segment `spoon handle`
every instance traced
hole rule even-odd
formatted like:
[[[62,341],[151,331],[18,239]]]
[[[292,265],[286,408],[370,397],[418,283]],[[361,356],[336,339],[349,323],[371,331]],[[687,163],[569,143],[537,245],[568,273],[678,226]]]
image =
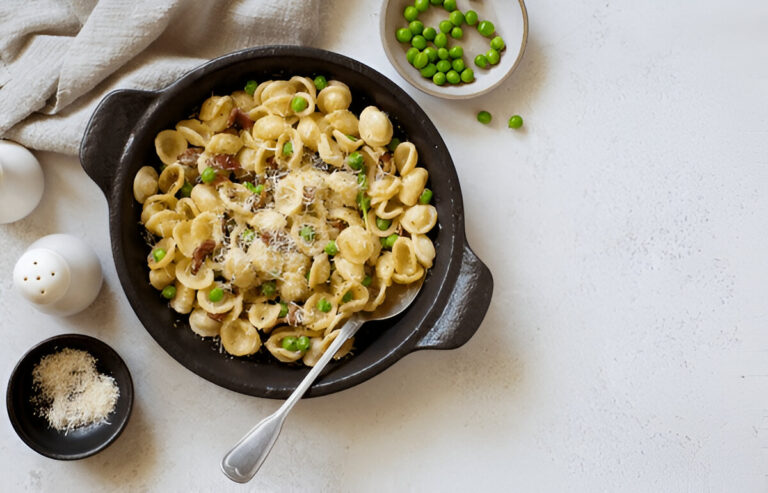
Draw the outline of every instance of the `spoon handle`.
[[[227,477],[236,482],[241,483],[247,482],[256,474],[267,457],[278,437],[285,419],[288,414],[294,406],[302,397],[346,340],[353,336],[364,322],[363,317],[355,316],[344,325],[337,336],[312,369],[278,410],[261,421],[242,438],[224,457],[221,464],[222,470]]]

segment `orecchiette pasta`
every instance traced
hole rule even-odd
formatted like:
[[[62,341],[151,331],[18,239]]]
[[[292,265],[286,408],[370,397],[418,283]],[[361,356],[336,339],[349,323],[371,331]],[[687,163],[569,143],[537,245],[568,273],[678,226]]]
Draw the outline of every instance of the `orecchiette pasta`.
[[[337,336],[344,321],[358,311],[373,311],[382,304],[392,283],[416,283],[434,263],[436,251],[428,234],[437,223],[437,210],[429,204],[432,193],[425,190],[430,174],[419,165],[416,147],[406,140],[395,147],[392,122],[381,109],[369,105],[358,115],[350,110],[352,95],[349,86],[333,79],[320,91],[311,78],[296,76],[288,80],[266,80],[254,89],[212,96],[202,102],[198,113],[157,134],[154,146],[161,165],[141,167],[133,180],[133,196],[141,206],[141,218],[151,248],[147,257],[150,284],[169,300],[170,309],[188,316],[190,329],[199,336],[219,338],[222,349],[233,356],[246,357],[264,348],[278,361],[313,366]],[[334,356],[339,359],[350,352],[354,343],[350,339]]]

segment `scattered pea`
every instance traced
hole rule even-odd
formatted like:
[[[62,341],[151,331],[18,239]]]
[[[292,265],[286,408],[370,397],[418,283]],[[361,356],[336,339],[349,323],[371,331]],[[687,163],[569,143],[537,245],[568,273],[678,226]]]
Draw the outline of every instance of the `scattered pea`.
[[[434,63],[430,63],[420,71],[421,75],[426,78],[432,78],[435,74],[437,71],[436,65]]]
[[[396,30],[396,38],[399,42],[404,43],[410,42],[413,35],[409,28],[400,28]]]
[[[478,13],[472,10],[468,10],[465,14],[465,22],[470,26],[474,26],[478,21]]]
[[[441,32],[437,34],[436,34],[435,38],[433,42],[436,47],[439,48],[444,48],[447,44],[447,37],[445,33]]]
[[[450,61],[446,60],[440,60],[436,65],[437,70],[440,72],[445,73],[452,69],[451,68],[452,66]]]
[[[376,220],[376,224],[379,230],[385,231],[386,230],[391,226],[391,220],[377,217]]]
[[[459,73],[462,73],[466,67],[465,61],[461,58],[459,58],[452,61],[452,68]]]
[[[291,156],[293,153],[293,147],[292,142],[288,141],[283,146],[282,150],[282,154],[285,156]]]
[[[267,281],[261,285],[261,293],[265,296],[269,297],[275,294],[276,290],[276,286],[274,281]]]
[[[338,252],[338,248],[335,242],[335,241],[332,240],[328,242],[324,248],[325,253],[331,256],[336,255]]]
[[[453,84],[458,84],[460,81],[460,76],[457,71],[451,70],[450,71],[446,73],[446,79],[448,83]]]
[[[175,286],[171,285],[167,285],[169,286],[164,287],[161,293],[164,298],[169,299],[169,300],[174,298],[176,294],[177,290]]]
[[[432,27],[427,27],[423,30],[422,34],[425,38],[425,39],[429,41],[433,41],[436,37],[437,33],[436,29]]]
[[[463,36],[463,30],[459,27],[453,27],[451,31],[451,37],[455,39],[461,39]]]
[[[449,19],[453,25],[458,27],[462,25],[465,21],[465,17],[463,13],[459,10],[455,10],[449,14]]]
[[[452,22],[448,20],[444,20],[439,23],[439,28],[442,34],[443,33],[449,33],[453,27],[454,27]]]
[[[324,313],[329,313],[332,307],[331,303],[325,298],[323,297],[318,301],[316,306],[318,310]]]
[[[485,37],[491,37],[495,31],[495,27],[492,22],[488,21],[481,21],[477,26],[478,32]]]
[[[421,35],[424,29],[424,24],[420,21],[416,20],[409,22],[409,26],[408,28],[413,35]]]
[[[313,82],[315,86],[318,91],[323,89],[328,86],[327,85],[327,81],[326,79],[323,75],[319,75],[315,77]]]
[[[294,352],[298,351],[297,342],[297,338],[292,336],[282,338],[281,345],[283,349]]]
[[[485,68],[488,66],[488,62],[486,57],[484,54],[480,54],[475,57],[474,62],[477,67],[481,68]]]
[[[467,67],[461,72],[460,76],[462,81],[466,83],[469,83],[475,80],[474,73],[474,72],[471,68]]]
[[[208,298],[210,301],[215,303],[220,301],[222,300],[224,296],[224,292],[222,288],[220,287],[215,287],[209,291]]]
[[[412,64],[414,63],[414,58],[419,54],[419,50],[413,47],[412,47],[407,50],[406,54],[406,58],[409,63]]]
[[[389,236],[380,238],[380,243],[381,241],[382,248],[387,248],[391,249],[396,241],[399,237],[399,235],[395,233],[394,233],[390,235]]]
[[[255,232],[250,229],[246,229],[241,233],[240,238],[243,243],[252,243],[255,238]]]
[[[354,151],[347,156],[347,165],[354,170],[360,170],[363,165],[363,158],[359,151]]]
[[[431,46],[428,47],[424,49],[424,51],[427,55],[430,63],[435,62],[438,58],[438,50],[435,48]]]
[[[367,287],[371,285],[372,284],[372,280],[371,276],[367,275],[366,275],[362,281],[361,284],[365,287]]]
[[[505,47],[505,43],[502,37],[498,36],[495,36],[490,42],[490,47],[498,51],[502,51]]]
[[[307,108],[308,104],[307,100],[301,96],[295,96],[291,101],[291,108],[295,113],[299,113],[303,111]]]
[[[508,127],[510,128],[517,129],[523,126],[523,118],[519,115],[514,115],[509,119],[508,123]]]
[[[411,40],[411,45],[417,49],[419,50],[423,50],[427,47],[427,42],[425,38],[421,35],[415,35]]]
[[[443,5],[444,8],[449,12],[455,11],[457,7],[456,4],[456,0],[444,0]]]
[[[263,193],[264,189],[264,185],[262,184],[260,184],[255,187],[254,193],[259,195]]]
[[[415,0],[414,5],[419,12],[423,12],[427,10],[429,6],[429,1],[427,0]]]
[[[463,53],[463,48],[460,46],[452,46],[454,47],[450,48],[449,53],[450,58],[455,59],[463,57],[464,51]]]
[[[414,20],[418,17],[419,13],[418,9],[412,5],[408,5],[410,6],[405,7],[403,14],[405,19],[409,22],[413,21]]]
[[[307,336],[301,336],[297,339],[296,346],[298,350],[303,352],[307,351],[310,347],[311,343],[310,342],[310,338]]]
[[[253,96],[258,85],[257,81],[253,80],[248,80],[245,85],[244,90],[249,95]]]
[[[351,290],[349,291],[347,291],[343,296],[341,300],[342,303],[346,303],[352,300],[353,298],[353,294]]]
[[[433,194],[433,193],[429,188],[425,188],[421,194],[419,198],[419,203],[424,205],[429,204],[432,198]]]
[[[287,304],[281,301],[280,303],[281,309],[278,315],[278,318],[282,318],[288,315],[289,309]]]
[[[422,69],[423,68],[429,63],[429,59],[427,54],[423,52],[420,52],[414,57],[413,66],[418,69]]]
[[[255,194],[256,192],[256,187],[253,183],[249,182],[244,182],[243,185],[250,191]]]
[[[304,225],[300,230],[299,234],[306,243],[313,243],[315,236],[315,232],[312,227],[308,225]]]
[[[438,56],[439,60],[447,60],[449,57],[449,50],[446,48],[440,48],[437,50]]]
[[[153,250],[152,255],[155,262],[160,262],[166,255],[166,250],[162,248],[157,248]]]
[[[494,65],[498,64],[500,60],[500,55],[498,51],[492,48],[488,50],[485,55],[489,63],[489,64]]]
[[[190,197],[192,191],[193,185],[188,182],[185,181],[184,185],[180,188],[180,193],[182,197]]]
[[[446,77],[444,72],[437,72],[433,77],[433,81],[436,85],[441,86],[445,84],[446,82]]]
[[[481,123],[486,124],[490,123],[492,119],[492,115],[487,111],[484,110],[477,113],[477,120]]]
[[[211,167],[207,167],[201,174],[201,179],[203,183],[209,183],[213,182],[216,178],[217,176],[217,172],[215,168]]]
[[[400,143],[401,142],[399,138],[394,137],[387,146],[387,148],[390,152],[394,152],[397,147]]]

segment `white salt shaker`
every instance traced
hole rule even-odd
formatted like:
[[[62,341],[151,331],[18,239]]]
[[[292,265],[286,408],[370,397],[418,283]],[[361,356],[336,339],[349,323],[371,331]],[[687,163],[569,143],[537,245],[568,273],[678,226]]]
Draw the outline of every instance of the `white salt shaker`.
[[[45,313],[62,316],[68,316],[80,312],[91,304],[98,294],[102,283],[102,272],[98,257],[90,246],[77,237],[64,234],[54,234],[42,238],[34,242],[19,259],[14,268],[13,279],[16,290],[36,308]]]
[[[0,224],[10,223],[18,220],[30,214],[36,207],[42,198],[44,187],[44,181],[42,169],[38,161],[33,154],[21,145],[8,141],[0,140]]]

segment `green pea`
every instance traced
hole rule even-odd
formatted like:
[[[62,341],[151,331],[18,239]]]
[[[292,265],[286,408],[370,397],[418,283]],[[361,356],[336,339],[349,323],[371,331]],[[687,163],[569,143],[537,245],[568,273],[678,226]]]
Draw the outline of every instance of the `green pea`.
[[[474,64],[480,68],[485,68],[488,66],[488,62],[486,56],[483,54],[478,54],[474,59]]]
[[[208,298],[210,301],[215,303],[220,301],[222,300],[224,296],[224,292],[222,288],[220,287],[215,287],[209,291]]]
[[[331,303],[325,298],[323,297],[317,302],[316,306],[318,310],[324,313],[329,313],[332,307]]]
[[[406,54],[406,58],[409,63],[412,64],[414,63],[414,58],[419,54],[419,50],[413,47],[412,47],[407,50]]]
[[[441,86],[445,84],[446,82],[446,78],[445,73],[441,72],[437,72],[433,77],[433,81],[436,85]]]
[[[444,0],[443,5],[444,8],[449,12],[456,10],[456,0]]]
[[[188,182],[185,181],[184,185],[180,188],[180,193],[182,197],[190,197],[192,191],[193,185]]]
[[[360,170],[362,167],[364,162],[363,157],[360,152],[354,151],[347,156],[347,165],[354,170]]]
[[[448,83],[453,84],[458,84],[460,81],[460,76],[457,71],[451,70],[450,71],[446,73],[446,79]]]
[[[447,44],[447,37],[445,33],[441,32],[435,36],[434,42],[433,40],[434,45],[438,48],[444,48]]]
[[[486,124],[490,123],[492,119],[492,115],[487,111],[484,110],[477,113],[477,120],[481,123]]]
[[[257,81],[253,80],[248,80],[245,85],[244,90],[249,95],[253,96],[258,85]]]
[[[351,290],[349,291],[347,291],[343,296],[341,300],[342,303],[346,303],[352,300],[353,298],[353,294]]]
[[[423,50],[427,47],[427,42],[425,38],[421,35],[417,35],[412,38],[411,42],[412,46],[418,49],[419,50]]]
[[[409,28],[408,28],[413,35],[418,35],[422,34],[424,29],[424,24],[420,21],[416,20],[409,22]]]
[[[429,59],[427,54],[423,52],[419,52],[415,57],[413,62],[413,66],[418,69],[422,69],[423,68],[429,63]]]
[[[293,147],[292,142],[288,141],[283,146],[282,150],[282,154],[285,156],[289,156],[293,154]]]
[[[247,243],[252,243],[255,238],[255,232],[250,229],[246,229],[241,233],[240,237],[242,242]]]
[[[401,142],[399,138],[393,137],[387,147],[387,148],[390,152],[394,152],[397,147]]]
[[[492,22],[488,21],[481,21],[477,26],[478,32],[485,37],[491,37],[495,31],[495,27]]]
[[[176,294],[177,290],[175,286],[171,285],[167,285],[169,286],[164,287],[161,293],[164,298],[169,300],[174,298]]]
[[[299,113],[303,111],[307,108],[308,104],[307,100],[301,96],[295,96],[291,101],[291,108],[295,113]]]
[[[433,196],[433,192],[428,188],[425,188],[421,194],[419,198],[419,203],[425,205],[430,203]]]
[[[474,81],[475,80],[474,71],[470,68],[466,67],[460,74],[461,80],[466,83],[470,83]]]
[[[505,47],[505,43],[502,37],[500,36],[495,36],[490,42],[490,47],[498,51],[502,51]]]
[[[331,256],[336,255],[338,252],[338,248],[335,241],[332,240],[328,242],[324,248],[325,253]]]
[[[427,10],[429,6],[429,1],[427,0],[415,0],[414,5],[419,12],[423,12]]]
[[[283,349],[294,352],[298,351],[297,342],[297,338],[292,336],[282,338],[281,345]]]
[[[249,182],[244,182],[243,185],[250,191],[255,194],[256,193],[256,187],[253,183]]]
[[[318,91],[323,89],[328,86],[327,82],[327,78],[322,75],[319,75],[315,77],[313,82],[315,86]]]
[[[439,60],[447,60],[449,57],[449,51],[448,49],[443,47],[444,48],[440,48],[437,50],[438,56]]]
[[[166,250],[162,248],[157,248],[152,251],[152,255],[155,262],[160,262],[166,255]]]
[[[441,33],[449,33],[454,26],[453,25],[450,21],[451,20],[444,20],[440,22],[438,26]]]
[[[311,343],[309,337],[305,336],[301,336],[297,339],[296,346],[298,350],[303,352],[307,351],[310,347]]]
[[[455,10],[449,14],[449,19],[453,25],[458,27],[462,25],[465,21],[465,17],[463,13],[459,10]]]
[[[379,230],[385,231],[386,230],[391,226],[391,220],[377,217],[376,220],[376,224]]]
[[[523,126],[523,118],[519,115],[514,115],[509,119],[508,123],[508,127],[510,128],[517,129]]]
[[[430,63],[435,62],[438,58],[438,50],[435,48],[430,46],[430,47],[425,48],[424,51],[427,55]]]
[[[217,176],[217,171],[215,168],[211,167],[207,167],[201,174],[201,179],[203,183],[209,183],[213,182],[216,178]]]
[[[267,281],[261,285],[261,293],[265,296],[270,297],[274,295],[276,291],[276,285],[274,281]]]
[[[367,275],[366,275],[362,281],[361,284],[365,287],[367,287],[371,285],[372,284],[372,280],[371,276]]]
[[[408,5],[410,6],[405,7],[403,14],[405,19],[409,22],[413,21],[414,20],[418,17],[419,13],[418,9],[412,5]]]
[[[436,65],[437,70],[440,72],[445,73],[451,70],[451,62],[447,60],[440,60]]]
[[[425,38],[425,39],[429,41],[433,41],[436,37],[437,33],[436,29],[432,27],[427,27],[423,30],[422,34]]]
[[[288,305],[285,303],[281,301],[280,303],[281,309],[278,315],[278,318],[282,318],[286,316],[288,314],[289,310]]]
[[[470,26],[474,26],[478,21],[478,13],[472,10],[468,10],[465,14],[465,22]]]
[[[386,248],[391,249],[399,237],[399,235],[395,233],[392,234],[386,237],[384,237],[380,239],[382,247],[382,248]]]
[[[464,51],[463,53],[463,48],[460,46],[455,46],[451,48],[450,47],[449,54],[450,58],[455,59],[463,57]]]
[[[426,78],[432,78],[437,71],[437,69],[434,63],[430,63],[420,71],[421,75]]]
[[[402,43],[406,43],[410,42],[413,35],[409,28],[400,28],[396,30],[396,39]]]
[[[312,227],[308,225],[304,225],[300,230],[299,234],[306,243],[313,243],[315,236],[315,232]]]
[[[453,70],[458,71],[456,72],[462,73],[462,72],[466,67],[465,61],[461,58],[460,58],[453,60],[452,65]]]
[[[264,190],[264,185],[262,184],[260,184],[255,187],[254,192],[256,194],[262,194]]]
[[[454,27],[451,31],[451,37],[455,39],[461,39],[463,36],[463,30],[459,27]]]
[[[492,48],[487,51],[486,53],[486,57],[489,63],[489,64],[494,65],[498,64],[500,60],[500,55],[498,51]]]

